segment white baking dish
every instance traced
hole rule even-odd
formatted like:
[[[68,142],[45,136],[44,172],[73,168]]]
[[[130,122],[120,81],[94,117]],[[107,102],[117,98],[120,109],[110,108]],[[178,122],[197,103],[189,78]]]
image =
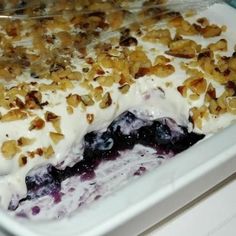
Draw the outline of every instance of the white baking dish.
[[[167,162],[155,170],[134,181],[132,181],[122,189],[105,198],[100,200],[70,217],[59,221],[45,222],[40,223],[17,220],[0,211],[0,226],[13,234],[21,236],[51,236],[55,235],[59,236],[96,235],[133,235],[137,234],[166,217],[235,172],[236,168],[236,124],[201,142]],[[213,21],[220,24],[226,24],[229,28],[233,29],[236,18],[235,10],[229,6],[223,5],[216,5],[203,13]],[[236,39],[236,35],[231,35],[231,37]]]

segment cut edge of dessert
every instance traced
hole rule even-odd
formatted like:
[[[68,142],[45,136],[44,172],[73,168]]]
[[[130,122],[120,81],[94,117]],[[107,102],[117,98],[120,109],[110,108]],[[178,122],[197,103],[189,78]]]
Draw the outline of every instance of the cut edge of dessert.
[[[67,179],[76,176],[81,176],[82,180],[96,179],[95,170],[102,162],[113,161],[120,157],[122,151],[131,150],[138,144],[143,146],[152,148],[155,152],[156,158],[166,159],[166,157],[170,158],[179,153],[187,149],[206,136],[205,135],[192,132],[188,132],[188,128],[177,125],[175,121],[169,118],[163,118],[155,120],[145,120],[138,117],[129,111],[127,111],[114,120],[103,132],[91,132],[85,135],[83,142],[83,155],[82,160],[70,167],[66,167],[65,169],[59,169],[51,165],[44,167],[38,169],[26,176],[27,196],[14,204],[12,201],[9,207],[9,210],[15,210],[21,202],[28,200],[36,199],[45,196],[50,196],[52,197],[60,195],[61,183]]]

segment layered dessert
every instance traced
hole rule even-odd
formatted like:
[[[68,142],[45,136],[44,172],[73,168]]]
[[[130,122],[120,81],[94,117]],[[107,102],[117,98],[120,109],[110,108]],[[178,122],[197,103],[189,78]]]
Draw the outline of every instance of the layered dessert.
[[[23,217],[41,219],[62,217],[83,206],[112,192],[149,171],[158,171],[158,166],[234,121],[236,112],[236,50],[230,30],[224,25],[218,25],[206,18],[191,11],[180,13],[165,1],[60,1],[41,2],[8,1],[2,5],[4,15],[0,21],[0,46],[1,50],[0,69],[1,86],[0,101],[0,205],[12,214]]]

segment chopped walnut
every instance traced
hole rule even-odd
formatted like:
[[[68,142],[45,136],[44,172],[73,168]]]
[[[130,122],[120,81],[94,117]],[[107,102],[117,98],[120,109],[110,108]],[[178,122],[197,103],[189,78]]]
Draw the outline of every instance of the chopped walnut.
[[[131,76],[132,75],[127,75],[121,74],[120,77],[119,84],[122,85],[127,84],[132,85],[134,82]]]
[[[124,94],[128,93],[129,89],[130,89],[130,85],[129,84],[126,84],[122,85],[122,86],[118,88],[121,93]]]
[[[52,132],[49,133],[51,140],[52,138],[52,140],[54,144],[58,144],[60,141],[64,139],[64,135],[60,133]]]
[[[25,97],[25,106],[29,109],[36,109],[41,108],[42,96],[41,92],[37,91],[32,91],[28,93],[27,94]]]
[[[209,115],[209,113],[208,108],[204,105],[200,107],[195,107],[191,108],[190,114],[191,112],[191,117],[194,123],[194,126],[200,129],[202,128],[202,123],[203,119],[208,119]]]
[[[123,29],[125,30],[121,31],[121,35],[119,43],[120,46],[128,47],[133,46],[137,46],[138,42],[136,38],[132,37],[130,34],[130,29]]]
[[[230,69],[236,72],[236,55],[234,56],[229,59],[229,63],[228,64]]]
[[[226,103],[227,101],[227,110],[231,113],[235,115],[236,115],[236,97],[234,96],[235,97],[231,97],[227,98]]]
[[[187,97],[187,87],[185,86],[178,86],[177,89],[180,94],[184,97]]]
[[[43,155],[43,149],[42,148],[38,148],[35,150],[35,154],[41,156]]]
[[[113,76],[100,76],[96,78],[95,77],[95,81],[96,81],[102,86],[107,87],[111,87],[113,85],[114,81],[114,80]]]
[[[184,58],[188,59],[193,58],[197,55],[196,54],[200,49],[200,47],[195,41],[187,39],[181,39],[183,40],[178,40],[173,42],[169,44],[169,51],[166,52],[166,54],[176,57]]]
[[[59,118],[57,119],[52,121],[52,124],[55,130],[59,133],[61,133],[61,118]]]
[[[174,66],[173,66],[169,64],[165,65],[158,64],[150,68],[150,72],[148,73],[153,74],[159,77],[164,78],[169,76],[175,72],[175,70]]]
[[[71,80],[79,81],[82,80],[82,74],[80,72],[74,71],[76,72],[72,72],[67,75],[67,77]]]
[[[122,25],[124,18],[124,12],[122,11],[116,11],[114,12],[110,12],[108,15],[107,19],[109,24],[112,29],[117,29]]]
[[[17,144],[16,140],[8,140],[3,142],[1,147],[1,151],[3,155],[6,159],[11,159],[18,153],[19,149],[17,145]]]
[[[43,148],[43,152],[45,159],[50,159],[54,154],[55,153],[53,148],[51,145],[45,148]]]
[[[205,96],[205,102],[209,102],[208,103],[212,100],[215,100],[216,98],[216,91],[214,87],[213,87],[211,83],[208,85],[208,86]]]
[[[88,123],[90,124],[93,123],[94,119],[94,114],[86,114],[86,118]]]
[[[189,97],[190,100],[195,101],[199,99],[201,97],[197,94],[190,94]]]
[[[47,111],[44,116],[46,121],[49,122],[51,122],[58,119],[60,117],[55,114],[55,113]]]
[[[170,31],[168,30],[170,29],[159,29],[157,30],[152,30],[146,33],[146,34],[143,38],[144,41],[147,41],[155,43],[155,42],[159,42],[165,45],[169,45],[170,44],[172,40]]]
[[[25,104],[24,103],[20,98],[16,97],[15,102],[16,106],[20,109],[24,109],[25,108]]]
[[[144,76],[149,74],[150,72],[150,68],[148,68],[140,67],[134,77],[136,78],[134,79],[137,79]]]
[[[158,65],[165,65],[169,63],[170,61],[171,60],[163,55],[159,55],[155,58],[154,65],[160,64]]]
[[[37,117],[35,118],[31,121],[29,129],[30,131],[33,130],[39,130],[43,129],[45,125],[45,121],[39,117]]]
[[[3,116],[2,114],[1,121],[4,122],[8,122],[12,121],[23,120],[27,118],[28,117],[27,113],[19,109],[15,109],[11,110],[5,114]]]
[[[20,146],[24,146],[31,145],[35,140],[36,139],[32,139],[24,137],[20,137],[17,141],[17,145]]]
[[[105,94],[102,99],[99,105],[101,109],[104,109],[108,107],[112,104],[112,99],[109,92],[105,93]]]
[[[197,93],[195,94],[199,95],[203,94],[206,90],[207,86],[207,81],[203,78],[201,78],[195,77],[194,76],[189,78],[183,83],[187,86],[186,87],[192,90],[192,92]]]
[[[208,47],[211,51],[227,51],[228,47],[227,46],[227,40],[223,39],[221,39],[215,43],[210,44]]]
[[[199,27],[197,29],[204,38],[209,38],[213,37],[220,36],[222,32],[222,30],[219,26],[212,24],[214,25],[207,25],[207,26],[203,28]]]
[[[74,108],[78,107],[78,106],[81,101],[81,97],[77,94],[71,94],[65,99],[67,100],[67,104],[70,106],[74,107]]]
[[[221,110],[221,109],[216,100],[211,100],[209,104],[209,109],[210,113],[215,115],[219,115],[219,114]]]
[[[90,95],[82,95],[81,98],[82,101],[85,106],[90,106],[94,105],[94,102]]]
[[[20,36],[20,31],[22,27],[21,26],[21,22],[20,20],[16,20],[14,21],[8,21],[5,27],[6,27],[5,29],[7,34],[9,34],[7,35],[14,38],[17,37],[19,34]]]
[[[100,101],[102,98],[103,91],[103,87],[101,86],[97,86],[99,87],[94,88],[94,90],[92,91],[94,99],[96,100],[94,101]]]
[[[174,26],[176,29],[176,33],[179,35],[183,35],[188,36],[197,35],[198,33],[198,32],[192,24],[185,20],[184,19],[184,18],[180,16],[175,18],[174,18],[169,21],[170,26]]]
[[[18,161],[20,167],[22,167],[26,165],[27,163],[27,156],[23,155],[20,155]]]
[[[73,107],[69,106],[67,106],[66,109],[68,114],[73,114],[74,112],[74,111]]]
[[[202,18],[197,19],[197,23],[198,23],[204,27],[208,26],[209,25],[209,21],[206,17],[202,17]]]

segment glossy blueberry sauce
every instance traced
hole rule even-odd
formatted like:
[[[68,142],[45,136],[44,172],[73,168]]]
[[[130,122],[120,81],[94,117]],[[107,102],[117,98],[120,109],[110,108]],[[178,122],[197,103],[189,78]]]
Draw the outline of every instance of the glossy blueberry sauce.
[[[157,157],[160,158],[167,153],[171,153],[174,155],[185,150],[200,140],[204,138],[204,135],[192,132],[188,132],[187,128],[176,124],[173,120],[166,118],[159,119],[152,121],[139,118],[128,110],[112,122],[104,132],[91,132],[85,135],[84,140],[84,146],[83,159],[71,167],[66,167],[63,171],[52,166],[48,166],[45,170],[33,175],[28,175],[26,178],[27,192],[27,197],[21,200],[22,201],[34,199],[49,195],[55,199],[55,203],[60,201],[60,196],[61,182],[66,179],[79,174],[81,180],[85,181],[95,177],[95,170],[101,162],[109,160],[114,160],[120,156],[119,151],[130,150],[137,144],[139,144],[150,147],[156,150]],[[140,168],[134,175],[140,175],[147,170],[144,168]],[[13,210],[17,208],[17,206],[10,205],[9,209]],[[32,210],[35,215],[39,212],[36,208]]]

